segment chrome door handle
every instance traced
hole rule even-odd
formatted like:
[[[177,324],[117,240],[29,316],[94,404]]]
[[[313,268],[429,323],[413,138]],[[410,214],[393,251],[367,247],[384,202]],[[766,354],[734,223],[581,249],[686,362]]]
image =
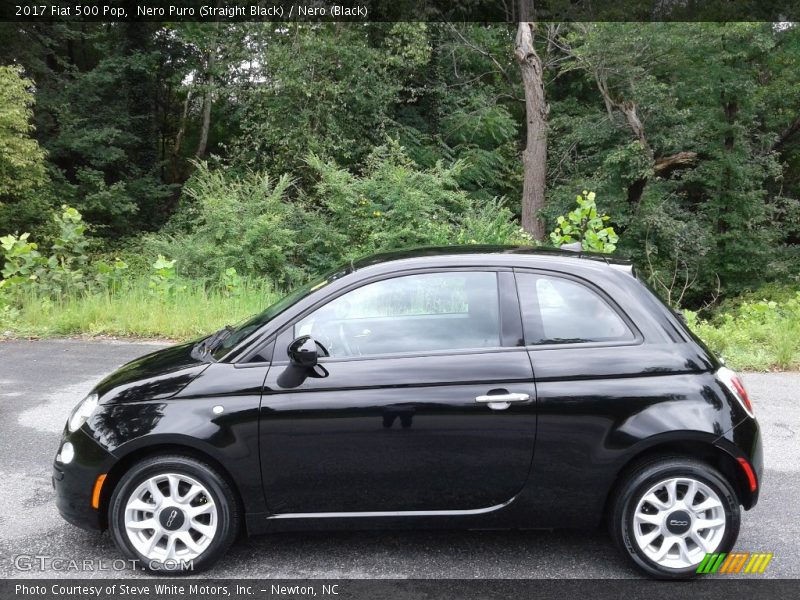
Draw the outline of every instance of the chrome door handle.
[[[487,395],[483,395],[475,397],[475,401],[479,403],[486,403],[490,404],[497,403],[525,402],[530,400],[530,395],[525,393],[506,393],[508,394]]]

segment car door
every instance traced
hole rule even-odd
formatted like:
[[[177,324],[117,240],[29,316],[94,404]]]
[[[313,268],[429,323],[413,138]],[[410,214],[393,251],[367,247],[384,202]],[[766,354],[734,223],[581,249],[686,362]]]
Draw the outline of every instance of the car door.
[[[530,361],[522,345],[521,323],[512,272],[473,269],[414,272],[373,280],[351,288],[294,321],[277,338],[275,356],[265,382],[260,414],[260,446],[263,484],[269,509],[274,513],[342,513],[416,511],[467,511],[492,507],[511,500],[526,482],[532,458],[536,428],[535,392]],[[286,348],[292,337],[311,334],[331,355],[318,361],[323,377],[308,377],[288,388],[279,377],[287,369]]]

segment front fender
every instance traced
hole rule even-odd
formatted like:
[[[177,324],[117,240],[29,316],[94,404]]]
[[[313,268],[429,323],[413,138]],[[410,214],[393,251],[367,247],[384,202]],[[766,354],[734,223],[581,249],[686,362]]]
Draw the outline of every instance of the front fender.
[[[247,513],[264,513],[266,509],[261,481],[258,447],[258,396],[235,396],[206,398],[176,399],[104,406],[87,424],[90,435],[117,459],[113,468],[116,477],[141,456],[148,455],[163,448],[167,452],[186,449],[209,459],[225,472],[237,490]],[[214,406],[223,406],[223,412],[218,414],[213,411]]]

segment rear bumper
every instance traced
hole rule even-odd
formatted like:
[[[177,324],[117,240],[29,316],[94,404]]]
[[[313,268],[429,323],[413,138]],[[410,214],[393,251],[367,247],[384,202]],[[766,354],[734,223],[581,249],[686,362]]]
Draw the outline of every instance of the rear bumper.
[[[75,449],[75,455],[72,461],[66,465],[54,460],[52,480],[56,495],[56,505],[62,517],[68,522],[83,529],[92,530],[101,530],[106,528],[106,514],[102,505],[97,509],[92,506],[92,497],[95,483],[99,475],[107,473],[115,461],[115,457],[99,445],[82,430],[66,435],[62,438],[59,452],[64,442],[69,441]]]
[[[748,510],[757,504],[762,487],[764,470],[763,449],[760,428],[756,419],[748,417],[733,428],[717,441],[716,445],[734,458],[737,462],[735,474],[739,489],[739,496],[743,507]],[[755,479],[755,490],[751,489],[750,481],[747,471],[748,466]],[[747,466],[741,464],[740,459],[746,461]]]

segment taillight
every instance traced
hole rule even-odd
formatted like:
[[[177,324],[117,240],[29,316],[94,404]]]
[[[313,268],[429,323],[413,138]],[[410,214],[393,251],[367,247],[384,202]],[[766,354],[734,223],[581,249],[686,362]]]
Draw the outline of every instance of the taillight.
[[[717,372],[717,377],[738,400],[749,416],[754,417],[754,412],[749,396],[745,387],[739,376],[733,371],[726,367],[721,367]]]

